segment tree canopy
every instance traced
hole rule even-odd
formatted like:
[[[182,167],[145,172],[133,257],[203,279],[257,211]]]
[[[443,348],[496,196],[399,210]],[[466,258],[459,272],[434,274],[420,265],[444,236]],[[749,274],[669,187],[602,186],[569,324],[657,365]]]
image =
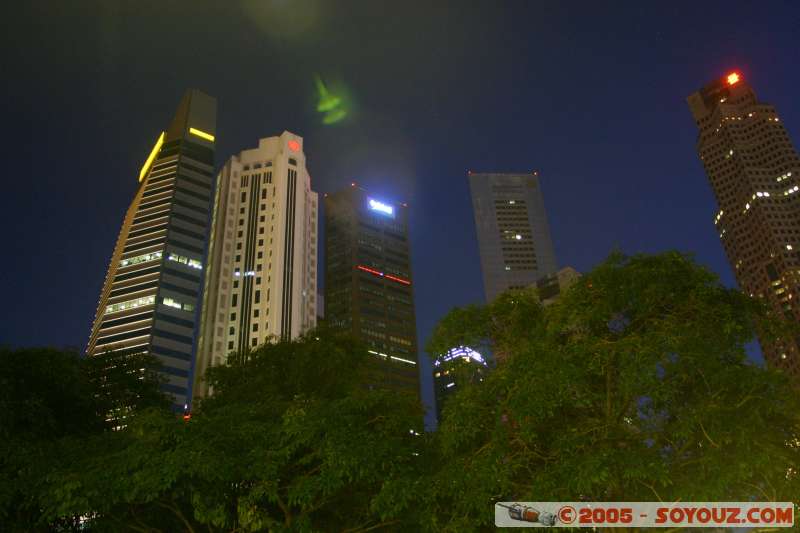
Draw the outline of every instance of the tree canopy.
[[[205,376],[214,394],[196,404],[190,420],[174,415],[159,392],[152,360],[112,354],[89,360],[53,349],[2,350],[0,360],[0,521],[10,531],[274,531],[479,531],[493,528],[493,503],[499,501],[792,501],[800,494],[800,399],[785,374],[751,363],[746,354],[756,332],[788,338],[797,329],[772,315],[760,302],[721,285],[717,277],[679,252],[652,256],[615,254],[562,293],[557,302],[543,307],[535,289],[509,291],[487,305],[454,309],[439,324],[426,348],[433,357],[461,344],[493,353],[500,362],[478,380],[460,379],[435,433],[421,434],[422,413],[416,395],[367,387],[373,361],[361,342],[323,327],[293,341],[275,341],[248,352],[231,355],[226,364],[211,368]]]
[[[746,347],[756,332],[785,329],[759,302],[720,284],[716,276],[679,253],[627,257],[616,253],[566,291],[553,306],[542,307],[534,289],[509,291],[490,304],[455,310],[442,320],[427,348],[434,355],[451,346],[488,344],[503,360],[481,385],[464,387],[445,405],[436,445],[443,467],[426,480],[431,529],[461,531],[492,523],[492,501],[678,501],[738,501],[749,500],[790,501],[800,494],[798,483],[798,398],[784,374],[755,365],[746,358]]]
[[[53,521],[66,516],[91,516],[92,530],[177,531],[299,531],[339,529],[355,532],[402,524],[403,518],[383,511],[379,506],[386,481],[418,471],[422,414],[416,395],[364,388],[361,378],[368,355],[364,347],[350,338],[319,329],[295,341],[266,344],[248,353],[233,354],[227,365],[212,368],[206,375],[215,394],[198,405],[188,422],[164,410],[144,412],[132,417],[126,429],[61,443],[60,460],[54,465],[38,495],[45,519]]]

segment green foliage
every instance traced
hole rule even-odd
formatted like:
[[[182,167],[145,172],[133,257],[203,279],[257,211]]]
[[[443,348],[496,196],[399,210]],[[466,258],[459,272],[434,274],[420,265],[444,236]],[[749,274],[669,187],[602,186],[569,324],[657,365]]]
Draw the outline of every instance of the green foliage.
[[[47,479],[53,469],[77,456],[83,456],[96,436],[105,435],[109,428],[120,423],[118,418],[112,417],[111,425],[107,420],[112,409],[128,418],[138,411],[149,408],[167,408],[167,400],[159,392],[151,370],[155,363],[150,356],[125,354],[110,354],[83,359],[77,353],[47,348],[37,348],[14,350],[2,348],[0,352],[0,520],[5,530],[22,531],[53,529],[70,529],[79,513],[62,513],[48,518],[42,511],[47,504],[41,493],[49,489]]]
[[[543,308],[534,289],[507,292],[489,305],[453,310],[439,325],[427,348],[435,355],[457,345],[488,348],[503,360],[479,382],[472,365],[452,366],[460,375],[458,391],[445,406],[438,433],[417,436],[422,415],[415,393],[368,389],[373,360],[359,342],[323,328],[292,342],[275,342],[231,357],[225,365],[210,369],[205,377],[214,395],[200,402],[188,422],[170,412],[158,390],[151,358],[118,353],[89,360],[54,350],[2,351],[0,365],[0,521],[10,531],[78,530],[105,531],[473,531],[493,528],[493,502],[507,500],[691,501],[794,500],[800,492],[800,399],[784,375],[749,363],[744,351],[756,332],[788,339],[797,332],[773,316],[757,301],[720,285],[716,277],[679,253],[654,256],[612,256],[559,297],[558,302]]]
[[[200,528],[216,531],[324,531],[336,528],[358,531],[377,526],[403,523],[399,508],[386,512],[374,503],[387,497],[383,490],[394,478],[419,476],[418,454],[423,441],[409,430],[421,430],[422,413],[415,396],[391,391],[365,389],[362,378],[368,358],[365,347],[347,337],[320,330],[295,341],[268,344],[244,354],[234,354],[226,365],[210,369],[207,376],[215,395],[201,402],[188,422],[156,411],[137,415],[127,429],[64,446],[66,459],[48,475],[45,513],[48,519],[91,512],[98,514],[91,524],[95,530],[143,529],[176,530]]]
[[[749,364],[744,348],[756,331],[769,330],[770,315],[757,301],[721,286],[714,275],[677,252],[653,256],[625,257],[616,253],[567,291],[556,304],[542,308],[534,290],[510,291],[486,307],[453,312],[441,322],[429,345],[430,353],[440,353],[443,347],[486,340],[505,360],[481,385],[463,388],[445,407],[436,442],[443,469],[429,474],[424,496],[430,530],[462,531],[492,524],[491,502],[504,500],[535,501],[588,499],[598,501],[702,500],[740,501],[749,499],[789,501],[798,495],[798,478],[786,472],[798,470],[798,448],[786,444],[797,438],[800,402],[784,375]]]

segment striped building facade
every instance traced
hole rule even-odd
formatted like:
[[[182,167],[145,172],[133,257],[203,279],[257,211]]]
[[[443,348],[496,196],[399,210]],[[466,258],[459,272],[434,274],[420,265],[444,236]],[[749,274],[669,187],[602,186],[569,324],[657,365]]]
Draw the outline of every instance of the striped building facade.
[[[113,254],[99,301],[87,349],[88,356],[119,350],[151,354],[161,361],[164,381],[161,389],[173,396],[173,407],[177,412],[186,409],[191,400],[198,319],[202,300],[204,262],[211,206],[216,123],[216,100],[196,89],[185,93],[167,130],[162,132],[139,174],[139,186],[125,217]]]
[[[302,137],[284,131],[280,136],[259,139],[258,148],[244,150],[227,161],[217,176],[207,267],[205,296],[199,345],[196,395],[203,396],[210,392],[201,378],[207,366],[222,364],[230,352],[243,352],[274,339],[293,339],[316,326],[317,294],[317,193],[311,190],[311,180],[307,171]]]

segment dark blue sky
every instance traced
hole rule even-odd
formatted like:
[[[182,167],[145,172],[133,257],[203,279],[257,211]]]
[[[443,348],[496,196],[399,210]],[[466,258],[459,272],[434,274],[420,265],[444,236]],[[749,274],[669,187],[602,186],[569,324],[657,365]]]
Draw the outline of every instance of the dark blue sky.
[[[2,67],[4,192],[0,197],[0,215],[6,237],[0,276],[5,315],[0,323],[0,344],[84,347],[108,262],[124,213],[134,193],[139,168],[186,87],[197,87],[218,98],[218,161],[286,129],[303,136],[314,189],[324,194],[355,180],[374,193],[411,204],[413,261],[420,345],[424,345],[436,321],[454,306],[482,300],[482,288],[466,171],[539,171],[559,263],[588,271],[616,246],[625,252],[691,251],[730,285],[733,278],[714,230],[715,203],[694,149],[696,132],[684,98],[710,80],[738,68],[762,99],[775,105],[795,142],[800,128],[800,107],[796,103],[800,78],[800,4],[793,2],[448,2],[255,1],[105,2],[18,2],[4,13]],[[314,109],[314,74],[346,88],[356,107],[348,122],[324,127]]]

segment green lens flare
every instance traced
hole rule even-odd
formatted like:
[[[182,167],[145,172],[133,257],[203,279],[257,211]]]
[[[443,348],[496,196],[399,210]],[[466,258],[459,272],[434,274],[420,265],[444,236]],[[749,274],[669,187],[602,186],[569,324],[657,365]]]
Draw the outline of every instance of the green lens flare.
[[[317,93],[317,104],[316,108],[317,112],[323,114],[322,123],[328,125],[338,123],[348,116],[348,112],[345,105],[343,98],[329,91],[320,77],[316,75],[315,82]]]
[[[334,124],[342,120],[347,117],[347,112],[343,109],[336,109],[327,113],[323,118],[323,124],[329,125]]]

